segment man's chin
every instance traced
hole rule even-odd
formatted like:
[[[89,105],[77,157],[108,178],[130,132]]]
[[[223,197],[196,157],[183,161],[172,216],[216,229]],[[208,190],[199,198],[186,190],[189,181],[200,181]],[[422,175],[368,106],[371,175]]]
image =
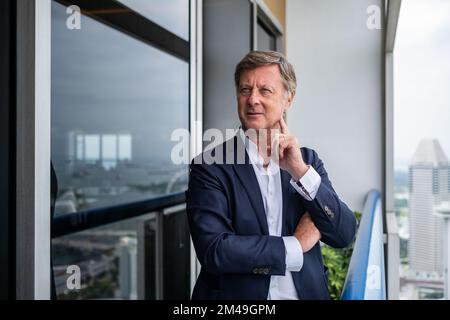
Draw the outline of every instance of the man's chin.
[[[253,121],[249,121],[245,123],[244,124],[245,129],[252,129],[254,130],[267,129],[268,127],[266,123],[259,122]]]

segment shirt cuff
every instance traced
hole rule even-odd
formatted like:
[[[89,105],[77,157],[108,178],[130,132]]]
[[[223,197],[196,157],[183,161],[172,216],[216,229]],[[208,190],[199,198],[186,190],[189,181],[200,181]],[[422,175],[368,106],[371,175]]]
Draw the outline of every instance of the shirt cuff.
[[[286,236],[282,237],[284,242],[286,253],[286,271],[301,271],[303,264],[303,251],[300,242],[293,236]]]
[[[309,168],[305,174],[299,180],[301,187],[291,178],[290,182],[297,192],[301,194],[306,200],[310,201],[314,200],[320,186],[321,182],[321,177],[313,167],[309,165]]]

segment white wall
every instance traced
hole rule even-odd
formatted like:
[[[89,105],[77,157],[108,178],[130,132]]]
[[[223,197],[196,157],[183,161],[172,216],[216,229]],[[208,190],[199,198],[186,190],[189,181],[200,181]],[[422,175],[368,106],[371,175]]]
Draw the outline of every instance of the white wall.
[[[322,159],[335,189],[341,198],[354,210],[362,210],[366,193],[373,188],[382,191],[383,175],[383,76],[383,30],[369,30],[366,23],[369,16],[366,12],[369,5],[378,5],[383,13],[382,0],[341,0],[337,1],[323,0],[287,0],[286,15],[287,55],[296,70],[298,84],[296,100],[287,115],[289,128],[298,138],[302,146],[314,148]]]

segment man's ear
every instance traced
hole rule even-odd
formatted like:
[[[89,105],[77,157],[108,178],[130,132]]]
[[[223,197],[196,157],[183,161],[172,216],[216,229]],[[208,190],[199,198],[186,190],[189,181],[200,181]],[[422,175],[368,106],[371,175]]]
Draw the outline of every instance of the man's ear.
[[[284,106],[284,112],[288,110],[287,109],[291,106],[296,93],[296,91],[293,91],[289,93],[288,92],[286,102]]]

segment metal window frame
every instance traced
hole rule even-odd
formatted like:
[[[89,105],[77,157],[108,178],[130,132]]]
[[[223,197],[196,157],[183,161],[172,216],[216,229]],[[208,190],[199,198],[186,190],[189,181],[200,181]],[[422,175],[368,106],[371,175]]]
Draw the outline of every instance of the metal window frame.
[[[203,120],[203,62],[203,0],[190,0],[190,28],[189,32],[190,40],[190,107],[189,113],[190,121],[190,160],[202,152]],[[201,266],[195,252],[194,246],[191,237],[190,246],[191,272],[190,280],[191,294],[192,295],[196,280],[200,272]]]
[[[272,50],[276,51],[279,47],[279,41],[280,37],[276,35],[273,31],[273,30],[268,28],[266,23],[264,23],[264,21],[258,17],[256,27],[257,31],[259,26],[262,29],[273,39],[275,48]],[[256,34],[257,37],[259,35],[257,34]],[[258,31],[256,32],[258,33]]]
[[[0,113],[0,175],[2,178],[0,181],[0,298],[1,300],[15,297],[15,284],[13,280],[15,277],[15,243],[14,239],[15,235],[14,206],[15,193],[14,189],[15,185],[14,177],[15,151],[15,142],[14,137],[15,123],[14,119],[15,101],[15,7],[15,1],[12,0],[0,1],[0,38],[3,39],[0,51],[0,68],[3,72],[0,75]]]
[[[177,192],[155,198],[105,207],[94,208],[78,212],[61,215],[53,219],[52,224],[52,232],[51,237],[55,238],[87,230],[133,218],[141,216],[154,211],[158,211],[185,202],[185,196],[184,192]]]
[[[164,299],[164,221],[164,217],[169,215],[182,213],[186,211],[186,203],[180,204],[164,208],[160,210],[148,213],[138,218],[138,228],[137,232],[138,242],[138,262],[137,271],[139,281],[137,285],[138,299],[142,300],[146,298],[146,275],[148,275],[148,270],[144,269],[146,268],[145,253],[149,244],[145,242],[147,229],[149,228],[149,224],[154,223],[156,224],[155,233],[155,241],[154,245],[155,259],[154,264],[155,272],[153,280],[155,285],[155,299],[160,300]],[[194,276],[194,282],[195,280],[195,275],[191,265],[190,272],[190,282],[192,282],[192,276]],[[190,252],[190,258],[192,263],[192,252]]]
[[[261,26],[269,31],[275,38],[275,50],[282,52],[284,51],[284,29],[279,21],[271,11],[263,0],[249,0],[253,6],[252,15],[251,20],[252,18],[252,50],[257,50],[257,29],[258,23],[261,23]]]
[[[385,2],[385,6],[386,18],[384,70],[385,80],[384,86],[385,90],[384,121],[384,201],[384,205],[386,233],[386,249],[387,255],[386,259],[387,279],[387,296],[389,300],[399,300],[399,277],[400,249],[399,238],[395,215],[394,198],[394,138],[393,134],[394,124],[394,62],[393,53],[395,45],[395,41],[401,5],[401,0],[390,0]]]
[[[189,57],[190,53],[189,46],[189,41],[185,40],[177,35],[162,27],[129,8],[120,2],[108,0],[53,0],[65,6],[74,5],[80,7],[81,13],[109,26],[134,38],[159,49],[176,57],[189,63]]]
[[[161,300],[164,296],[164,240],[165,236],[164,231],[164,217],[176,214],[186,214],[186,202],[178,205],[165,208],[159,214],[158,223],[160,223],[160,231],[158,236],[159,246],[158,256],[159,258],[157,262],[158,267],[156,277],[157,275],[157,284],[159,281],[159,293],[161,296]],[[189,276],[190,288],[190,294],[192,294],[193,287],[192,286],[192,281],[195,282],[196,278],[192,279],[194,275],[191,268]],[[189,253],[190,262],[192,263],[193,256],[192,249]],[[190,242],[192,245],[192,239],[190,236]],[[194,259],[196,259],[195,254],[194,250]]]
[[[17,34],[16,99],[16,184],[15,188],[16,200],[16,294],[16,299],[50,299],[50,92],[51,8],[50,0],[31,1],[25,0],[18,0],[16,4],[17,16]]]

